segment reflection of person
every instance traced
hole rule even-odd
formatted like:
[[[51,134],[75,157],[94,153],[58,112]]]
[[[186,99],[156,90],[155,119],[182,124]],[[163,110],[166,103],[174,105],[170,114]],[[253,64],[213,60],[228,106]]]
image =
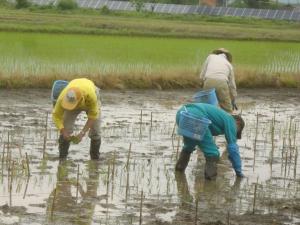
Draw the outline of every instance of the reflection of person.
[[[177,192],[179,200],[179,210],[175,216],[175,220],[180,220],[181,222],[184,217],[186,223],[196,220],[193,214],[185,214],[185,212],[194,212],[194,202],[196,203],[198,199],[198,203],[202,206],[197,209],[199,210],[203,209],[205,213],[205,211],[215,210],[217,208],[221,208],[226,205],[230,202],[234,202],[237,196],[240,189],[241,179],[237,178],[235,179],[234,184],[230,186],[228,179],[219,179],[215,181],[206,181],[201,179],[202,176],[196,175],[193,188],[193,191],[190,191],[190,187],[187,180],[185,173],[175,172],[175,178],[177,186]],[[231,188],[224,189],[224,186]],[[199,214],[203,213],[200,210]],[[225,200],[219,200],[223,198]],[[220,205],[220,203],[223,204],[225,205]]]
[[[86,182],[86,192],[82,187],[79,182],[78,186],[78,190],[81,197],[77,203],[76,198],[74,191],[72,194],[72,189],[77,189],[77,183],[75,179],[69,179],[69,168],[68,161],[60,161],[58,166],[57,177],[57,181],[56,186],[48,198],[47,211],[50,220],[63,220],[62,224],[65,222],[71,222],[71,224],[91,224],[95,206],[95,203],[92,198],[97,198],[97,190],[99,182],[99,174],[97,168],[97,163],[92,161],[90,163],[88,166],[88,170],[89,176]]]
[[[73,133],[74,125],[76,119],[80,112],[85,111],[87,114],[88,118],[82,130],[76,135],[76,139],[80,142],[87,132],[89,131],[89,136],[91,139],[90,149],[90,153],[91,159],[99,159],[99,151],[101,143],[100,128],[100,106],[101,106],[99,94],[99,89],[95,86],[93,82],[84,78],[72,80],[63,90],[60,94],[54,107],[53,114],[53,120],[56,126],[60,130],[59,145],[59,158],[66,158],[67,156],[70,143],[71,134]]]
[[[217,163],[220,154],[213,138],[215,136],[224,134],[227,142],[228,157],[231,162],[237,177],[243,177],[241,161],[239,151],[239,147],[236,142],[241,138],[241,134],[245,124],[241,116],[239,115],[231,115],[227,113],[221,109],[215,106],[207,104],[201,103],[193,103],[182,106],[178,111],[176,117],[176,122],[179,126],[179,121],[182,114],[180,113],[185,111],[199,118],[203,117],[209,119],[211,122],[202,140],[201,141],[192,139],[188,137],[183,136],[183,141],[184,145],[181,152],[175,168],[178,171],[184,172],[189,162],[190,156],[197,145],[203,152],[206,160],[205,169],[205,178],[210,179],[216,177],[217,173]]]
[[[235,104],[235,99],[237,95],[236,86],[233,68],[231,64],[232,62],[232,56],[229,51],[223,48],[219,48],[221,49],[214,50],[206,59],[202,67],[202,70],[200,74],[200,80],[202,81],[204,89],[208,89],[215,88],[220,107],[226,111],[230,113],[237,108]]]

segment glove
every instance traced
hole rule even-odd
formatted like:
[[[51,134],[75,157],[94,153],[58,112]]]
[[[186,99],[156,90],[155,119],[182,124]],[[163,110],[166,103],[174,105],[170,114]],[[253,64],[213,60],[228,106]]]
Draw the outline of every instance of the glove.
[[[232,106],[233,111],[234,110],[238,110],[238,108],[236,104],[235,100],[234,98],[231,102]]]
[[[242,172],[242,165],[240,156],[239,151],[239,146],[235,143],[231,144],[228,144],[227,147],[228,153],[228,157],[232,164],[232,166],[235,171],[237,177],[244,177],[244,176]]]

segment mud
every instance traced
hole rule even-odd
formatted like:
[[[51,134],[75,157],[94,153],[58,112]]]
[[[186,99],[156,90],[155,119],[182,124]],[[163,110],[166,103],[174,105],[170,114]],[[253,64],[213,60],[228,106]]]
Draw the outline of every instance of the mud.
[[[300,91],[281,88],[280,90],[240,90],[238,104],[246,121],[243,139],[239,141],[245,179],[236,179],[225,152],[225,139],[219,136],[216,140],[223,155],[218,165],[218,178],[214,181],[206,181],[203,174],[204,160],[201,152],[194,152],[185,174],[175,173],[174,168],[182,143],[180,137],[174,131],[174,119],[176,111],[182,103],[189,101],[196,90],[184,91],[102,91],[102,133],[101,160],[97,162],[89,161],[89,139],[85,138],[80,144],[71,146],[67,161],[59,162],[58,158],[57,141],[58,134],[51,120],[51,106],[49,90],[0,90],[0,155],[1,160],[0,181],[0,224],[143,224],[147,225],[218,224],[243,224],[247,225],[300,224],[299,163],[298,151],[299,141],[299,118],[300,110],[299,101]],[[78,130],[83,125],[85,116],[83,113],[77,123]],[[29,168],[27,165],[26,153],[28,157]]]

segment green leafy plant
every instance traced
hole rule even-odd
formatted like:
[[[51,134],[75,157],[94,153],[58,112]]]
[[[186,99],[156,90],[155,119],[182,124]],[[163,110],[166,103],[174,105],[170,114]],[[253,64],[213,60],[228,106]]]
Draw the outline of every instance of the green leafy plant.
[[[68,10],[77,9],[78,7],[78,5],[76,1],[72,0],[60,0],[57,6],[58,9],[63,10]]]
[[[110,9],[105,5],[100,9],[101,14],[102,14],[106,15],[110,13]]]
[[[79,144],[80,142],[79,138],[76,136],[72,136],[71,135],[70,140],[73,144]]]
[[[26,0],[16,0],[16,5],[14,6],[18,9],[22,8],[26,8],[30,6],[30,3]]]
[[[130,2],[132,3],[135,8],[137,12],[141,12],[144,7],[145,2],[143,1],[145,0],[131,0]]]

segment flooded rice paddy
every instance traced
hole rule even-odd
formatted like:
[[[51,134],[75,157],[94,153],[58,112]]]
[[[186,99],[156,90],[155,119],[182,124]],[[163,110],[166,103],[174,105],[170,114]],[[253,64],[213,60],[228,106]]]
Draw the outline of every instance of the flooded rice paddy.
[[[200,152],[194,152],[185,174],[175,173],[174,166],[182,145],[180,137],[176,135],[174,124],[175,114],[180,105],[189,100],[195,91],[102,91],[102,135],[101,160],[97,162],[89,161],[89,139],[85,138],[79,145],[71,145],[67,161],[59,162],[58,157],[57,132],[51,120],[50,90],[5,90],[0,92],[0,207],[0,224],[81,224],[121,224],[169,225],[222,224],[300,224],[300,185],[298,148],[299,144],[299,121],[300,115],[299,90],[240,90],[238,104],[246,121],[243,137],[239,142],[244,172],[247,178],[240,180],[236,178],[224,150],[226,145],[223,137],[215,138],[223,154],[218,166],[218,176],[216,181],[205,181],[204,176],[204,158]],[[78,129],[83,125],[85,114],[77,121]]]

